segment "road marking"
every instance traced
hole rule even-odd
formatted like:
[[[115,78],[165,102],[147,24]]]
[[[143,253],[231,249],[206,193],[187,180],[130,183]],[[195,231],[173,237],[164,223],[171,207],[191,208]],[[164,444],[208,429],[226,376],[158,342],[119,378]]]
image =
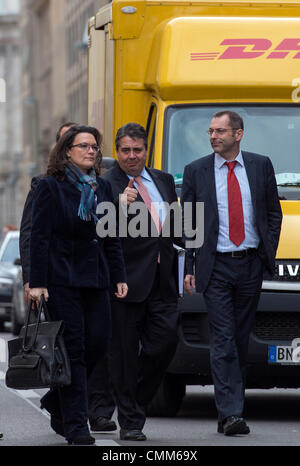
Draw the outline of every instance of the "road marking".
[[[44,410],[41,410],[41,408],[33,403],[30,399],[25,397],[23,391],[21,393],[21,391],[8,388],[8,390],[9,390],[14,393],[25,401],[37,411],[41,414],[50,419],[50,415]]]
[[[29,399],[32,398],[40,398],[40,395],[32,390],[18,390],[12,389],[6,386],[6,388],[14,394],[21,398],[25,401],[37,411],[41,414],[45,416],[46,416],[49,420],[50,416],[45,410],[41,410],[40,407],[35,404]],[[0,372],[0,380],[5,380],[5,372],[1,371]],[[29,393],[27,395],[26,391],[27,392]],[[30,398],[29,397],[28,395],[30,395]]]
[[[96,446],[120,446],[120,444],[119,444],[113,440],[96,440],[96,443],[95,441]]]
[[[23,398],[40,398],[40,395],[34,391],[32,390],[14,390]]]
[[[0,338],[0,363],[5,363],[7,361],[6,352],[6,340]]]
[[[6,387],[7,389],[25,401],[32,407],[41,414],[50,419],[50,415],[45,411],[47,410],[41,410],[39,406],[32,402],[31,399],[36,398],[40,398],[39,394],[33,390],[17,390]],[[96,442],[95,442],[97,446],[120,446],[118,443],[113,440],[109,439],[105,439],[103,440],[96,440]],[[0,372],[0,380],[5,380],[5,372],[1,371]]]

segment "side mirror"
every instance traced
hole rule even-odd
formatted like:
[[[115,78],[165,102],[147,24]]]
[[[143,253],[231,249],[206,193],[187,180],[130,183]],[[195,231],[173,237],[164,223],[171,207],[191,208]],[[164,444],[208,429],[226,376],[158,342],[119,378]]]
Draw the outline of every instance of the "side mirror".
[[[20,258],[16,258],[13,264],[17,266],[21,266],[21,259]]]

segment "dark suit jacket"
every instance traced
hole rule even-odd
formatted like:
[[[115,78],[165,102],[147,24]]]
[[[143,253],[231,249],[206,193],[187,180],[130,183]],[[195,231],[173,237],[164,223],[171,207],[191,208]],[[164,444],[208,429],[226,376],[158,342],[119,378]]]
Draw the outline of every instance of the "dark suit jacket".
[[[182,245],[181,237],[175,238],[173,234],[174,228],[173,221],[174,219],[171,211],[170,220],[170,227],[171,237],[165,237],[161,236],[157,237],[142,237],[132,238],[128,236],[125,238],[120,238],[123,250],[127,274],[127,281],[129,289],[127,297],[121,301],[136,302],[142,302],[147,298],[151,290],[154,280],[156,274],[158,253],[160,252],[160,272],[161,282],[160,286],[162,298],[166,301],[170,302],[176,300],[178,295],[177,288],[178,283],[177,274],[177,258],[173,246],[174,242]],[[146,169],[148,170],[164,201],[170,203],[177,202],[177,196],[174,181],[171,175],[155,169]],[[119,197],[128,185],[129,180],[126,174],[116,165],[105,173],[102,177],[110,182],[117,208],[119,204]],[[127,219],[127,224],[133,219],[134,215],[129,215]],[[138,195],[137,201],[143,202],[142,198]],[[151,217],[149,213],[149,226],[151,223]]]
[[[185,202],[204,202],[204,245],[196,250],[188,250],[186,264],[186,274],[196,274],[196,291],[201,292],[207,287],[214,265],[218,236],[219,223],[214,170],[214,153],[193,162],[185,167],[181,199],[183,207]],[[269,158],[261,155],[242,151],[243,158],[249,183],[257,230],[260,238],[259,253],[269,274],[272,275],[274,271],[275,257],[280,234],[282,215],[273,167]]]
[[[123,256],[119,239],[109,237],[102,239],[97,235],[94,221],[87,222],[80,219],[77,215],[81,194],[67,179],[61,182],[50,176],[40,180],[34,194],[30,248],[30,287],[42,287],[55,286],[74,287],[107,288],[111,283],[126,282],[126,276]],[[99,202],[113,202],[112,192],[109,183],[97,177],[98,187],[96,194]]]
[[[24,284],[29,282],[30,266],[30,245],[31,227],[32,211],[32,207],[34,192],[39,182],[43,177],[43,175],[32,178],[31,184],[31,188],[27,196],[24,207],[21,221],[20,232],[19,244],[20,248],[20,255],[22,268],[23,282]]]

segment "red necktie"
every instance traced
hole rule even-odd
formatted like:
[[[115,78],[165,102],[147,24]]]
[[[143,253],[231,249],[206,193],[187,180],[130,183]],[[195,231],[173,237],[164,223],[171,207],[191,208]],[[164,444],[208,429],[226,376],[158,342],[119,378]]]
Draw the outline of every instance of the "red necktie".
[[[228,195],[229,224],[229,236],[232,242],[237,246],[241,244],[245,237],[244,224],[244,218],[243,213],[242,200],[240,188],[237,178],[234,172],[234,168],[237,162],[236,161],[232,162],[226,162],[228,169],[227,181]]]

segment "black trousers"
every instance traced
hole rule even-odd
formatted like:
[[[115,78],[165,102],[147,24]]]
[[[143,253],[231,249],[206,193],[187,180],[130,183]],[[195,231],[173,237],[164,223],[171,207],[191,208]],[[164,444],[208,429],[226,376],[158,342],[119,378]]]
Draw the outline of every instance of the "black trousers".
[[[96,364],[92,372],[88,378],[88,415],[90,422],[96,420],[100,417],[111,419],[116,406],[113,389],[110,371],[108,365],[109,364],[107,352]]]
[[[110,369],[118,411],[118,419],[120,427],[124,429],[142,429],[145,423],[145,413],[144,408],[153,398],[161,382],[166,370],[174,355],[178,339],[178,317],[177,298],[172,302],[162,302],[159,286],[159,269],[150,295],[144,302],[138,303],[115,301],[111,301],[112,313],[112,343],[110,353]]]
[[[89,429],[87,424],[88,416],[88,402],[87,379],[93,372],[96,365],[105,355],[111,334],[110,299],[108,290],[80,288],[49,287],[49,296],[48,307],[50,315],[53,320],[63,320],[65,324],[64,339],[70,360],[72,376],[72,381],[71,385],[50,392],[51,396],[46,394],[47,404],[51,409],[51,413],[61,412],[64,425],[65,437],[69,439],[79,436],[89,435]],[[56,405],[59,399],[60,407]]]
[[[217,255],[212,275],[208,286],[204,293],[204,297],[209,317],[211,367],[214,384],[216,405],[220,421],[231,415],[242,416],[244,405],[246,366],[249,338],[257,307],[262,283],[263,268],[261,260],[256,252],[242,258],[235,258],[225,255]]]

